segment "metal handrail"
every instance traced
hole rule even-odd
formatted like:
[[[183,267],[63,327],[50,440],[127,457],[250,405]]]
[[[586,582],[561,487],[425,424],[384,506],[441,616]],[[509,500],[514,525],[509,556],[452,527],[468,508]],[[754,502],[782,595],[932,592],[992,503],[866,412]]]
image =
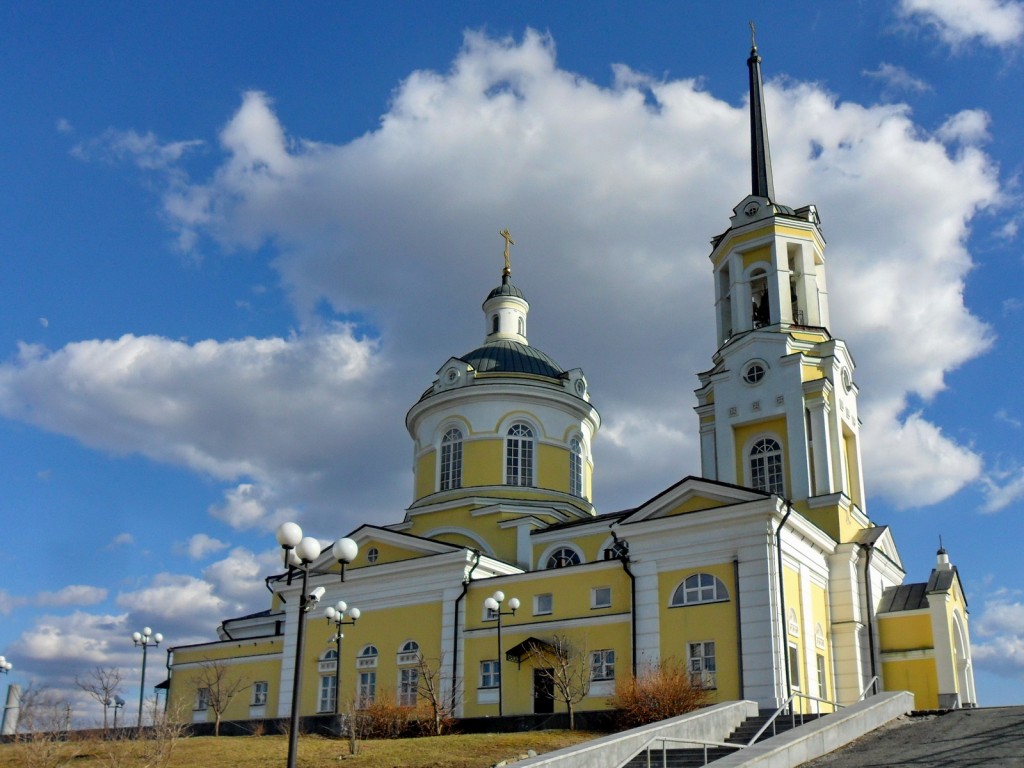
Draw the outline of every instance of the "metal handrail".
[[[670,737],[653,737],[647,742],[633,756],[647,752],[647,768],[651,768],[651,751],[655,744],[661,742],[662,766],[667,766],[667,743],[692,744],[703,746],[704,755],[704,765],[708,764],[708,747],[726,748],[739,750],[753,745],[771,725],[773,736],[776,735],[775,724],[778,717],[788,709],[791,718],[792,726],[796,726],[796,713],[792,705],[795,699],[799,698],[830,705],[836,711],[845,707],[836,701],[830,700],[799,692],[794,692],[789,697],[771,716],[746,744],[740,744],[705,740]],[[877,683],[877,677],[867,684],[869,689]],[[801,724],[803,724],[804,713],[800,713]]]
[[[661,742],[662,764],[663,768],[667,765],[667,744],[670,742],[680,744],[693,744],[703,746],[703,751],[704,765],[708,765],[708,747],[714,747],[734,749],[742,749],[745,745],[731,743],[671,737],[652,737],[638,753],[646,751],[647,755],[647,768],[651,768],[651,751],[655,743]]]
[[[795,728],[796,722],[796,714],[792,704],[795,698],[801,698],[815,701],[831,705],[835,711],[844,706],[835,701],[829,700],[798,692],[795,692],[781,705],[751,739],[746,746],[752,746],[771,725],[772,729],[772,736],[776,735],[775,723],[780,714],[788,709],[791,717],[791,723]],[[804,713],[800,713],[801,717],[801,724],[803,724],[803,719]]]
[[[857,701],[863,701],[869,690],[873,689],[873,694],[878,695],[878,688],[879,678],[876,674],[868,683],[862,691]]]

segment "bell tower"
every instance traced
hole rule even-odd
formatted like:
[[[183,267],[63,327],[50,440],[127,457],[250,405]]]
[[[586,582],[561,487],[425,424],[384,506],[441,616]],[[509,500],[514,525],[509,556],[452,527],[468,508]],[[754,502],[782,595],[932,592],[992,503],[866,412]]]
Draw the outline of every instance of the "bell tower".
[[[831,336],[825,269],[826,243],[814,205],[794,209],[778,203],[774,191],[761,70],[761,57],[753,40],[748,65],[750,94],[751,192],[733,210],[728,230],[712,239],[711,261],[714,279],[717,348],[711,369],[700,374],[697,411],[700,422],[702,472],[705,477],[782,495],[838,541],[845,541],[870,522],[865,515],[854,364],[844,342]]]

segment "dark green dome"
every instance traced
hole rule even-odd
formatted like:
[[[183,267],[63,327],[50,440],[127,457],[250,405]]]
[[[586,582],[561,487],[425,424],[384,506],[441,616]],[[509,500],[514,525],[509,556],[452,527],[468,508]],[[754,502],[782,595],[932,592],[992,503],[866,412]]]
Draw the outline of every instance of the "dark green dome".
[[[479,372],[486,373],[523,373],[557,378],[562,376],[564,372],[554,360],[539,350],[521,342],[502,340],[488,343],[459,358]]]
[[[486,301],[499,296],[513,296],[521,299],[525,299],[523,292],[504,277],[502,284],[491,290],[487,297]]]

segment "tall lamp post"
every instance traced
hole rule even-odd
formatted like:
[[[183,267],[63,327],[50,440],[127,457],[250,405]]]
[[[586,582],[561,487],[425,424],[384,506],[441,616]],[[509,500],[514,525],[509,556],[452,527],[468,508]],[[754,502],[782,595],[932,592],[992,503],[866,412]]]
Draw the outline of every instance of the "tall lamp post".
[[[13,668],[13,664],[6,660],[5,656],[0,656],[0,673],[9,674],[11,669]]]
[[[520,605],[519,599],[514,597],[509,599],[508,603],[509,611],[501,611],[501,605],[505,598],[504,593],[499,590],[485,600],[484,606],[497,616],[498,668],[498,695],[499,717],[503,716],[503,674],[502,667],[503,663],[502,640],[502,616],[514,616]]]
[[[143,628],[142,632],[133,632],[132,637],[133,643],[136,647],[141,646],[143,650],[143,657],[141,674],[137,732],[138,737],[141,738],[143,725],[143,708],[145,692],[145,677],[147,654],[149,645],[159,646],[163,639],[162,633],[154,633],[149,626]]]
[[[332,639],[336,644],[335,694],[335,705],[334,710],[336,715],[340,713],[340,684],[341,652],[343,636],[342,627],[346,625],[354,625],[361,615],[361,611],[355,607],[349,608],[345,601],[338,601],[335,606],[328,606],[325,610],[325,616],[329,624],[334,624],[336,633]],[[346,610],[350,618],[345,620]]]
[[[287,522],[277,527],[276,538],[283,550],[284,563],[288,568],[288,585],[296,572],[302,575],[302,584],[297,613],[295,663],[292,691],[287,768],[295,768],[297,755],[300,708],[300,696],[305,623],[306,613],[316,605],[325,591],[323,587],[318,587],[310,594],[308,582],[312,564],[322,553],[319,541],[312,537],[303,537],[301,528],[295,523]],[[358,553],[358,545],[352,539],[340,538],[331,546],[331,552],[336,561],[341,564],[341,582],[345,577],[345,566],[353,561]]]

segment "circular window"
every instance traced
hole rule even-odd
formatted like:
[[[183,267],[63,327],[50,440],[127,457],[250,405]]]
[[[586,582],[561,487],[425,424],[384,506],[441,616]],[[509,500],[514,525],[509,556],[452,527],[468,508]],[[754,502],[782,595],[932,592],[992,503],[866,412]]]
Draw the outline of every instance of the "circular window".
[[[765,376],[767,372],[765,365],[759,362],[755,362],[748,365],[744,371],[742,376],[744,381],[749,384],[755,384],[761,381]]]
[[[378,560],[379,556],[379,550],[375,547],[371,547],[367,552],[367,561],[372,564]]]

